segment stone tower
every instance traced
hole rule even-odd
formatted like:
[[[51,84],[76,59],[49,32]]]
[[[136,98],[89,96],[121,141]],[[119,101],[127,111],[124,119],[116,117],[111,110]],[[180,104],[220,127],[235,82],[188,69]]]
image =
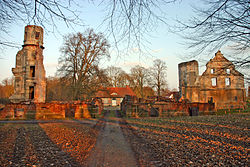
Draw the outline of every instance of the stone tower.
[[[14,94],[10,98],[11,102],[14,103],[26,102],[43,103],[45,102],[46,92],[46,86],[45,71],[43,63],[43,28],[39,26],[31,25],[25,26],[24,40],[24,44],[22,50],[18,51],[16,58],[16,63],[15,68],[11,68],[15,78],[14,89]]]
[[[196,83],[196,82],[199,76],[198,62],[195,60],[191,60],[193,61],[185,62],[178,64],[179,76],[179,88],[181,97],[185,99],[193,99],[192,94],[189,93],[195,90],[197,86]]]

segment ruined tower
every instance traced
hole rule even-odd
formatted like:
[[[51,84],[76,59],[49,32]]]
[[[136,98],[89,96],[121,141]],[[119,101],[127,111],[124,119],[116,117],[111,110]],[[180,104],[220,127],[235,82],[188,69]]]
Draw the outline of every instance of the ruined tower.
[[[178,64],[179,74],[179,86],[180,94],[183,99],[188,99],[193,101],[195,98],[195,101],[198,100],[198,94],[195,94],[195,96],[193,96],[193,92],[196,92],[197,86],[196,84],[199,76],[198,62],[196,60],[192,60],[194,61],[185,62]]]
[[[14,94],[10,98],[11,102],[14,103],[26,102],[43,103],[45,102],[46,90],[45,70],[43,63],[43,27],[33,25],[29,25],[25,27],[24,40],[23,49],[17,52],[16,59],[16,63],[15,68],[11,68],[15,78],[14,89]]]

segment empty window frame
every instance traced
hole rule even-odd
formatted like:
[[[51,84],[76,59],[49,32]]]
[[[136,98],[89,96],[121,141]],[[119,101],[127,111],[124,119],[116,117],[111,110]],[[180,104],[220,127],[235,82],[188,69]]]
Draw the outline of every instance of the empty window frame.
[[[230,78],[225,78],[225,84],[226,86],[230,86],[231,82],[230,84]]]
[[[208,103],[211,103],[209,104],[213,103],[213,97],[208,97]]]
[[[226,73],[229,74],[230,74],[230,69],[226,69]]]
[[[41,32],[36,32],[35,35],[35,39],[39,39],[40,33]]]
[[[34,86],[30,86],[29,89],[29,99],[32,99],[30,100],[34,99]]]
[[[217,78],[211,78],[211,80],[212,86],[216,86],[217,84]]]
[[[210,70],[211,74],[214,74],[214,69],[212,69]]]
[[[24,42],[26,42],[27,36],[27,32],[25,32]]]
[[[30,77],[35,77],[35,66],[30,66]]]

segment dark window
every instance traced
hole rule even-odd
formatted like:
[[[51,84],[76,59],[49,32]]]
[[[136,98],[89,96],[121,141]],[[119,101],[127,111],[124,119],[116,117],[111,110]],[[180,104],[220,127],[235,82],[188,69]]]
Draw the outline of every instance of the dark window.
[[[34,86],[30,86],[29,89],[29,99],[34,99]]]
[[[40,33],[41,32],[36,32],[35,34],[35,38],[38,39],[39,39]]]
[[[237,96],[235,96],[235,101],[237,101]]]
[[[30,66],[30,77],[35,77],[35,66]]]
[[[213,97],[208,97],[208,103],[211,103],[209,104],[213,103]]]
[[[24,43],[26,41],[27,37],[27,32],[25,32]]]

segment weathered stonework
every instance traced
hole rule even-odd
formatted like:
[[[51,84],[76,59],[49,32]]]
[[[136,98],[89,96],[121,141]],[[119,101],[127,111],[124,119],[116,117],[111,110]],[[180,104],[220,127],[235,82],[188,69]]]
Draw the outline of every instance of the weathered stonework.
[[[179,64],[179,87],[181,95],[181,100],[187,100],[191,102],[198,102],[202,103],[211,102],[209,103],[215,102],[215,109],[226,108],[240,108],[244,107],[246,99],[244,84],[244,75],[237,71],[233,63],[226,59],[219,50],[215,55],[215,57],[209,61],[206,65],[206,69],[201,76],[199,76],[198,67],[198,62],[196,61],[185,62]]]
[[[10,98],[11,102],[14,103],[26,102],[43,103],[45,102],[46,92],[46,86],[45,71],[43,63],[43,28],[39,26],[31,25],[25,26],[24,43],[22,50],[18,51],[16,58],[16,64],[15,68],[11,68],[15,78],[14,89],[14,94]]]

